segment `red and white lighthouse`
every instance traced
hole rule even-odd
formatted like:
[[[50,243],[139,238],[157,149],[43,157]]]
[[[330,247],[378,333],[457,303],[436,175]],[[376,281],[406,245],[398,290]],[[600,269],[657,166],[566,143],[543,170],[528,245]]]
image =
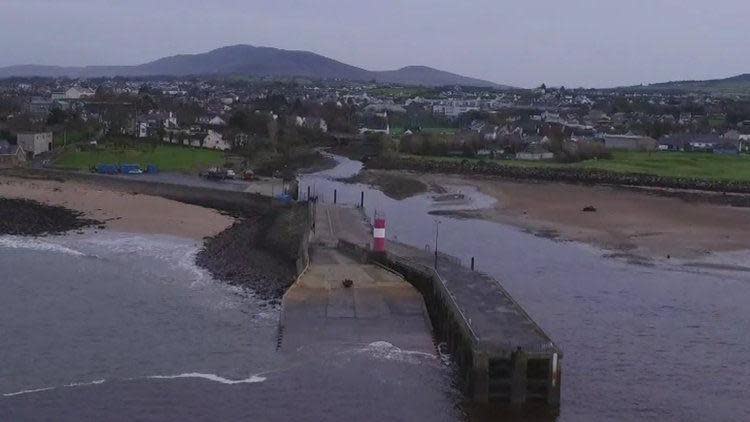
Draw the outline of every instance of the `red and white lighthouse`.
[[[386,237],[385,233],[386,225],[386,221],[384,217],[375,216],[374,220],[373,237],[373,252],[386,252]]]

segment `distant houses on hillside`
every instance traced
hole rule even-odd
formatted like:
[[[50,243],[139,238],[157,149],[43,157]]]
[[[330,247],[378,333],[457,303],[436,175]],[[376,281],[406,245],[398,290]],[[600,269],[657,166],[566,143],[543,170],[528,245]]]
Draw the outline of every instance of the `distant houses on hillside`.
[[[658,142],[654,139],[650,137],[634,135],[622,135],[604,134],[602,138],[604,145],[607,149],[616,150],[641,151],[653,151],[657,149]]]
[[[75,100],[92,97],[95,95],[95,91],[89,88],[85,88],[78,86],[74,86],[64,90],[56,91],[52,92],[51,97],[52,100]]]
[[[721,136],[713,134],[676,134],[661,138],[659,144],[659,150],[666,151],[706,152],[711,153],[732,155],[737,154],[747,148],[746,144],[740,136],[734,137]]]
[[[318,130],[324,133],[328,132],[328,127],[327,123],[324,119],[316,117],[306,117],[296,116],[294,120],[296,126],[314,130]]]
[[[4,168],[15,167],[20,165],[27,161],[26,153],[24,151],[20,146],[11,144],[6,140],[0,138],[0,168]]]

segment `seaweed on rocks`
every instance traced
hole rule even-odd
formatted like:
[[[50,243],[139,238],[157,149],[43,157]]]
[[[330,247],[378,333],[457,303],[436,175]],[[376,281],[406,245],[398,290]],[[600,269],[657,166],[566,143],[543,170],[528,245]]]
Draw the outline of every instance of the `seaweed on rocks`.
[[[79,230],[91,226],[99,226],[104,224],[96,220],[84,218],[81,212],[58,206],[46,205],[32,200],[20,199],[0,198],[0,235],[9,235],[32,236],[59,234],[74,230]]]
[[[203,248],[196,257],[196,263],[207,270],[216,278],[234,285],[248,287],[260,298],[266,300],[278,300],[296,279],[296,260],[300,242],[306,226],[306,220],[297,217],[299,207],[294,206],[284,209],[274,210],[259,214],[242,216],[230,227],[217,235],[206,240]]]

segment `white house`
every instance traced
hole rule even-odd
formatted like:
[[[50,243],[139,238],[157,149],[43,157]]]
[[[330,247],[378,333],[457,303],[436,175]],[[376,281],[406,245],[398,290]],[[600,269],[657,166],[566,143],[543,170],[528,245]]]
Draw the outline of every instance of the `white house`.
[[[209,125],[220,126],[224,126],[227,124],[226,123],[221,117],[217,116],[211,118],[208,122]]]
[[[149,126],[148,122],[143,121],[137,123],[137,137],[140,138],[144,138],[148,137],[148,132]]]
[[[359,129],[359,134],[373,133],[377,133],[390,134],[390,128],[387,111],[382,113],[375,113],[370,115],[368,120],[365,124],[365,126]]]
[[[479,101],[467,100],[453,100],[451,101],[441,101],[434,105],[433,106],[433,113],[444,115],[448,117],[457,117],[461,114],[472,111],[476,111],[480,110],[480,106]]]
[[[203,141],[203,147],[205,148],[222,150],[222,151],[230,149],[230,144],[225,140],[224,140],[221,133],[209,130]]]
[[[39,133],[19,133],[17,136],[17,143],[24,151],[33,156],[52,150],[53,135],[52,132],[41,132]]]
[[[323,118],[307,117],[303,117],[297,116],[295,119],[296,126],[305,127],[309,129],[319,130],[324,133],[328,131],[328,127],[326,122]]]
[[[74,86],[64,91],[64,99],[78,99],[92,97],[95,95],[95,91],[89,88],[83,88],[79,86]]]

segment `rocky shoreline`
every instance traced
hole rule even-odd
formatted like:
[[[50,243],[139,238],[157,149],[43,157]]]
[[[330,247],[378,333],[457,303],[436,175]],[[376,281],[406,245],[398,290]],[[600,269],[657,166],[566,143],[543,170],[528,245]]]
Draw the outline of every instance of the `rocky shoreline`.
[[[247,213],[239,217],[236,223],[216,236],[206,239],[203,249],[196,256],[196,264],[208,270],[215,278],[230,284],[249,288],[260,298],[266,300],[279,300],[296,279],[296,263],[300,243],[307,227],[306,212],[302,206],[294,205],[283,209],[272,210],[260,215]]]
[[[29,199],[13,199],[0,197],[0,235],[36,236],[60,234],[93,226],[101,226],[103,223],[93,219],[84,218],[84,213],[60,206],[46,205]]]

